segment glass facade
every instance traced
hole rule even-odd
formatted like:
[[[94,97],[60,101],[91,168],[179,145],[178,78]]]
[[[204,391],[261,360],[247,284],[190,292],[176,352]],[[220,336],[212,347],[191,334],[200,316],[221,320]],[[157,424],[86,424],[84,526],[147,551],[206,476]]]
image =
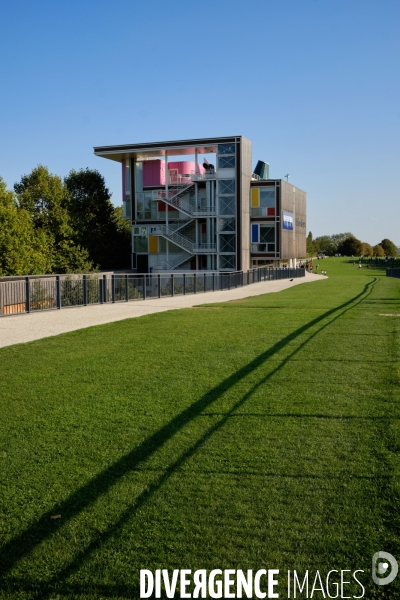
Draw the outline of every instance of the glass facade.
[[[145,219],[152,219],[152,192],[142,192],[136,194],[136,217],[138,220]]]
[[[218,163],[217,161],[218,168],[234,168],[235,166],[235,156],[219,156],[218,159]]]
[[[225,234],[219,236],[219,250],[221,253],[230,252],[234,253],[235,251],[235,241],[236,237],[235,234]]]
[[[224,144],[219,144],[218,147],[218,156],[223,155],[228,155],[235,154],[235,144],[233,143],[226,143]]]
[[[133,239],[134,245],[133,243],[134,251],[134,252],[139,253],[147,253],[148,251],[148,238],[146,237],[138,236],[134,236]]]
[[[219,259],[218,263],[219,269],[228,269],[230,270],[235,269],[235,255],[219,255]]]
[[[260,188],[260,207],[274,207],[275,209],[275,187],[263,187],[265,188]]]
[[[252,188],[250,193],[251,209],[251,217],[258,217],[275,216],[276,212],[276,193],[275,186],[267,186],[269,187]]]
[[[235,215],[235,196],[231,195],[233,196],[218,197],[218,210],[220,215],[225,215],[229,216],[231,215]]]
[[[221,232],[228,232],[235,231],[235,219],[234,217],[232,218],[219,218],[218,221],[218,231]]]
[[[275,223],[268,222],[270,223],[251,223],[251,252],[255,253],[266,252],[271,253],[275,253],[275,242],[276,230]]]
[[[235,180],[233,179],[222,179],[218,181],[218,189],[217,191],[218,195],[234,194],[235,192]]]
[[[216,171],[212,180],[207,181],[200,177],[193,179],[192,189],[184,193],[177,193],[172,206],[171,196],[175,184],[180,185],[183,166],[179,166],[181,161],[168,165],[169,183],[169,203],[163,201],[164,186],[147,178],[148,166],[143,159],[130,161],[135,183],[131,190],[131,197],[135,195],[135,210],[133,215],[132,242],[133,254],[149,254],[149,268],[167,264],[179,269],[178,263],[174,265],[170,255],[186,252],[191,255],[189,268],[210,270],[217,269],[229,271],[238,268],[236,253],[237,237],[236,227],[239,191],[236,186],[236,142],[218,144],[208,150],[214,151]]]
[[[148,253],[148,244],[147,227],[133,227],[132,236],[132,240],[133,252],[138,253]]]

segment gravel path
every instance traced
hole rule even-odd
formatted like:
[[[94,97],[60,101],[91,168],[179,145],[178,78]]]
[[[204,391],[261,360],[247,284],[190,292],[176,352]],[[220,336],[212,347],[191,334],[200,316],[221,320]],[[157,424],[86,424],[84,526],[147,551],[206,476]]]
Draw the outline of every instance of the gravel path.
[[[293,286],[325,278],[325,276],[306,273],[306,277],[292,280],[283,280],[262,282],[244,287],[230,290],[164,298],[125,302],[69,308],[17,315],[12,315],[0,318],[0,347],[27,342],[75,330],[164,311],[187,308],[206,303],[223,302],[273,292],[278,292]]]

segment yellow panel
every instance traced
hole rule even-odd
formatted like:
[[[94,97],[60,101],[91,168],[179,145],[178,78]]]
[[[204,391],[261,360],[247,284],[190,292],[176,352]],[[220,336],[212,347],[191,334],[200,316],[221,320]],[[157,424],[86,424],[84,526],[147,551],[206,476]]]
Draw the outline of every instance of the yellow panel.
[[[149,248],[150,253],[158,253],[158,237],[153,235],[149,235]]]
[[[259,188],[252,188],[252,207],[258,207],[259,205]]]

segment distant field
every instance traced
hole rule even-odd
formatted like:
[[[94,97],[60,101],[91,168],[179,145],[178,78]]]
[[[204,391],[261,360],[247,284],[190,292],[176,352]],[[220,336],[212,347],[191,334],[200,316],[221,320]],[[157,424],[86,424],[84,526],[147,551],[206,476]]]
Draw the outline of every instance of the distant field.
[[[296,286],[285,291],[232,302],[152,315],[79,331],[26,344],[0,349],[1,380],[0,393],[0,599],[138,599],[139,569],[243,569],[318,570],[364,569],[365,598],[400,598],[399,578],[388,586],[375,586],[371,580],[371,557],[382,549],[399,557],[400,507],[400,438],[399,347],[400,315],[400,306],[400,280],[385,277],[383,269],[358,269],[343,258],[318,261],[330,278]],[[285,579],[279,586],[280,598],[287,598]],[[346,587],[348,595],[360,595],[360,587]]]

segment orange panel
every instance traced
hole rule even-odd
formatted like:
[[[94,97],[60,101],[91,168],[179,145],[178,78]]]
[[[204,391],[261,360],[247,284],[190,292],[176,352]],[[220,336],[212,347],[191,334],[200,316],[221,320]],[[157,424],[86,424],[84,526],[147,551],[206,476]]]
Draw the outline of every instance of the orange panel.
[[[158,253],[158,237],[153,235],[149,235],[149,249],[150,253]]]

